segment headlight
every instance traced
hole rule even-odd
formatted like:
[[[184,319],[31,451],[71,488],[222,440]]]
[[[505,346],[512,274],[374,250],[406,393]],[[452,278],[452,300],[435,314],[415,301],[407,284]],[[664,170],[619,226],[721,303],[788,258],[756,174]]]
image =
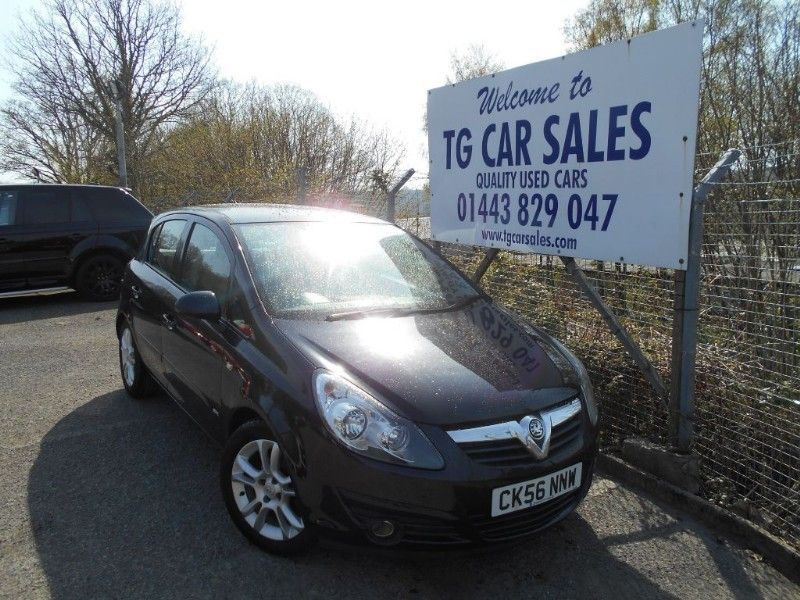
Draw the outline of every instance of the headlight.
[[[393,413],[372,396],[343,377],[320,368],[313,374],[313,385],[317,406],[328,428],[338,441],[354,451],[377,460],[428,469],[440,469],[445,465],[442,457],[418,427],[411,422]]]
[[[585,402],[587,412],[592,424],[596,425],[598,421],[598,410],[588,372],[582,362],[568,349],[560,342],[554,338],[550,338],[559,351],[574,369],[579,380],[580,390]]]

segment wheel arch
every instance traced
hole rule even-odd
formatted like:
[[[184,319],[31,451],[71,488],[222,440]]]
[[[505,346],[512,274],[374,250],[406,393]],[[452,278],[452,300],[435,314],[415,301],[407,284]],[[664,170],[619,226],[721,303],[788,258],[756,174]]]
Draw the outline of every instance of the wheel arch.
[[[255,410],[251,407],[243,406],[233,410],[228,418],[225,430],[225,434],[226,438],[233,434],[240,426],[249,421],[256,420],[260,421],[269,427],[269,425],[265,419]]]
[[[115,323],[115,328],[118,340],[121,336],[121,329],[123,324],[127,319],[126,315],[122,312],[118,312]]]

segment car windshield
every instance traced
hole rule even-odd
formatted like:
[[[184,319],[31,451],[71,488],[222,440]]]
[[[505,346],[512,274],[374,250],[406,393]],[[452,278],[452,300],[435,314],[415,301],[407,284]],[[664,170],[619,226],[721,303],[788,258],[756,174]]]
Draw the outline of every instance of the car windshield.
[[[459,273],[422,243],[393,225],[331,221],[327,222],[288,222],[239,224],[236,228],[251,267],[258,291],[271,313],[279,317],[306,317],[318,314],[324,318],[353,318],[373,312],[400,310],[409,312],[447,310],[476,298],[480,295]]]

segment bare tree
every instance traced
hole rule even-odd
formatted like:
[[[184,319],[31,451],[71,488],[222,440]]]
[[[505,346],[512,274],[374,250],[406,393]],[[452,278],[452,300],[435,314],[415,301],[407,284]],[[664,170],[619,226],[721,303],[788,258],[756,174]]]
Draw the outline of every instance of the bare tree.
[[[357,120],[337,117],[312,92],[290,85],[263,87],[254,85],[240,86],[222,85],[202,103],[190,118],[165,133],[158,153],[149,167],[153,189],[147,191],[147,196],[170,198],[170,202],[218,202],[227,197],[236,197],[242,200],[286,200],[297,195],[299,169],[305,169],[310,198],[340,194],[347,197],[381,189],[382,182],[393,179],[402,152],[398,144],[383,131],[375,132]]]
[[[567,21],[564,30],[568,45],[574,50],[581,50],[648,32],[658,29],[660,0],[592,0],[587,7],[581,10],[573,17]]]
[[[472,44],[464,51],[460,52],[456,51],[451,52],[450,61],[450,70],[445,81],[448,85],[487,75],[498,72],[504,69],[504,64],[494,55],[489,52],[484,46]],[[423,132],[428,133],[427,108],[423,115]]]
[[[15,79],[13,86],[18,98],[0,109],[2,131],[0,167],[26,174],[35,166],[47,179],[77,181],[92,179],[115,180],[116,166],[107,154],[114,148],[115,113],[112,81],[116,81],[121,96],[131,185],[137,187],[141,162],[151,149],[160,127],[190,112],[204,96],[212,84],[208,66],[209,54],[202,43],[181,34],[179,9],[169,2],[152,3],[147,0],[49,0],[42,11],[32,13],[20,23],[19,31],[10,44],[7,61]]]
[[[460,82],[498,72],[504,68],[503,63],[497,59],[497,57],[486,50],[485,46],[472,44],[463,52],[452,52],[450,64],[451,71],[447,79],[448,84]]]

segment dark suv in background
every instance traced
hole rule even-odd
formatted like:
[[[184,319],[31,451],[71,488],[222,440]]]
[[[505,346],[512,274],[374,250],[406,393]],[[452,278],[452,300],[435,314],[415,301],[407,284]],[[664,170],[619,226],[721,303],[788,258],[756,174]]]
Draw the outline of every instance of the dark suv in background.
[[[0,298],[31,293],[51,293],[70,287],[76,289],[86,298],[99,301],[117,298],[124,266],[136,253],[146,234],[153,215],[124,188],[89,185],[54,185],[37,184],[33,185],[0,185]]]

